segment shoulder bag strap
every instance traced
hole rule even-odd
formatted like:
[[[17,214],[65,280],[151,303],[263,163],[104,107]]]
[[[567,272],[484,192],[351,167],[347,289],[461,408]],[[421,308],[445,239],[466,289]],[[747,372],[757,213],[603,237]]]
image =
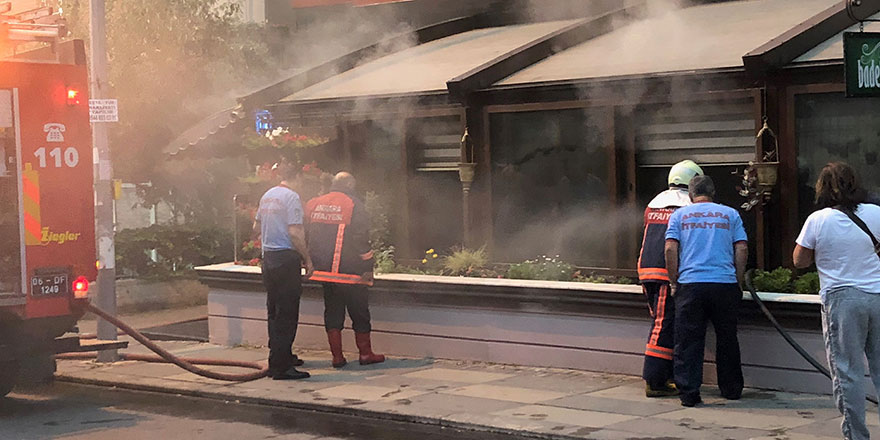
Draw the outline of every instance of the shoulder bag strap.
[[[880,243],[862,219],[856,215],[854,211],[853,212],[838,208],[834,208],[844,213],[848,217],[864,232],[869,236],[873,244],[875,253],[880,259]]]

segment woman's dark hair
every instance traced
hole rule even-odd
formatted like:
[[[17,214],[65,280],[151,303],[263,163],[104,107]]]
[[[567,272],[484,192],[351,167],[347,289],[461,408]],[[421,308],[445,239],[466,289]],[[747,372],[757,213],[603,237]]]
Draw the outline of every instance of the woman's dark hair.
[[[862,187],[859,179],[854,169],[849,165],[843,162],[832,162],[823,167],[816,182],[816,203],[819,209],[831,207],[839,207],[845,210],[854,211],[858,205],[866,199],[866,192]]]

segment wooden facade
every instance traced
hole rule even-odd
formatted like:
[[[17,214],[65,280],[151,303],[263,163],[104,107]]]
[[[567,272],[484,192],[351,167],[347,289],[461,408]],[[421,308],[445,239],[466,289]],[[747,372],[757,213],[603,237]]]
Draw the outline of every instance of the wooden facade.
[[[755,136],[765,121],[779,135],[779,182],[769,203],[743,215],[750,236],[751,264],[764,269],[791,264],[791,250],[810,202],[804,183],[821,158],[846,160],[850,150],[858,152],[865,167],[873,164],[880,149],[880,138],[861,137],[840,151],[803,134],[822,132],[822,113],[843,116],[850,103],[860,109],[857,117],[880,117],[880,97],[844,102],[842,56],[830,56],[840,32],[855,25],[840,2],[829,0],[759,0],[711,3],[655,15],[639,0],[587,17],[543,24],[508,23],[504,26],[463,18],[421,34],[417,45],[361,64],[344,57],[344,69],[324,64],[321,76],[335,68],[340,73],[322,80],[310,72],[241,101],[250,109],[267,108],[277,124],[295,127],[327,126],[336,131],[343,153],[332,169],[351,169],[371,189],[387,194],[398,257],[417,258],[427,247],[487,246],[495,261],[511,263],[554,253],[580,266],[632,275],[640,243],[642,210],[651,196],[664,189],[668,166],[691,157],[716,179],[721,202],[738,207],[743,201],[736,188],[749,161],[760,161],[771,144],[756,144]],[[476,176],[468,197],[463,198],[455,164],[454,141],[468,129],[468,142],[459,142],[459,161],[476,163]],[[880,2],[863,2],[867,16],[880,12]],[[657,42],[672,22],[682,28]],[[629,56],[629,44],[648,52]],[[804,141],[811,144],[809,158],[800,150]],[[835,130],[848,123],[832,118]],[[437,84],[437,72],[450,75]],[[548,164],[545,172],[530,160]],[[805,117],[804,108],[819,116]]]

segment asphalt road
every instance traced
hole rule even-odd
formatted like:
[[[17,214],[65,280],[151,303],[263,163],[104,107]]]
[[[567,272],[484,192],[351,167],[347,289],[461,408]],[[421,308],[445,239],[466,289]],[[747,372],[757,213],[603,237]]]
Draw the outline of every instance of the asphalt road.
[[[0,440],[58,439],[118,440],[163,439],[222,439],[355,440],[379,439],[384,440],[484,440],[511,439],[515,437],[455,430],[423,425],[373,420],[355,417],[175,396],[58,383],[42,389],[10,394],[6,399],[0,398]]]

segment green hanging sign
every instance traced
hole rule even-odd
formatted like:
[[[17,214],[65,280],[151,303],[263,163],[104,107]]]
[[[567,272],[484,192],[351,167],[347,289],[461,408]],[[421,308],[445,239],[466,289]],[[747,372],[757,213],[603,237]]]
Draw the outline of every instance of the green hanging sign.
[[[880,96],[880,33],[872,32],[846,32],[843,37],[844,53],[844,67],[847,97],[875,97]]]

